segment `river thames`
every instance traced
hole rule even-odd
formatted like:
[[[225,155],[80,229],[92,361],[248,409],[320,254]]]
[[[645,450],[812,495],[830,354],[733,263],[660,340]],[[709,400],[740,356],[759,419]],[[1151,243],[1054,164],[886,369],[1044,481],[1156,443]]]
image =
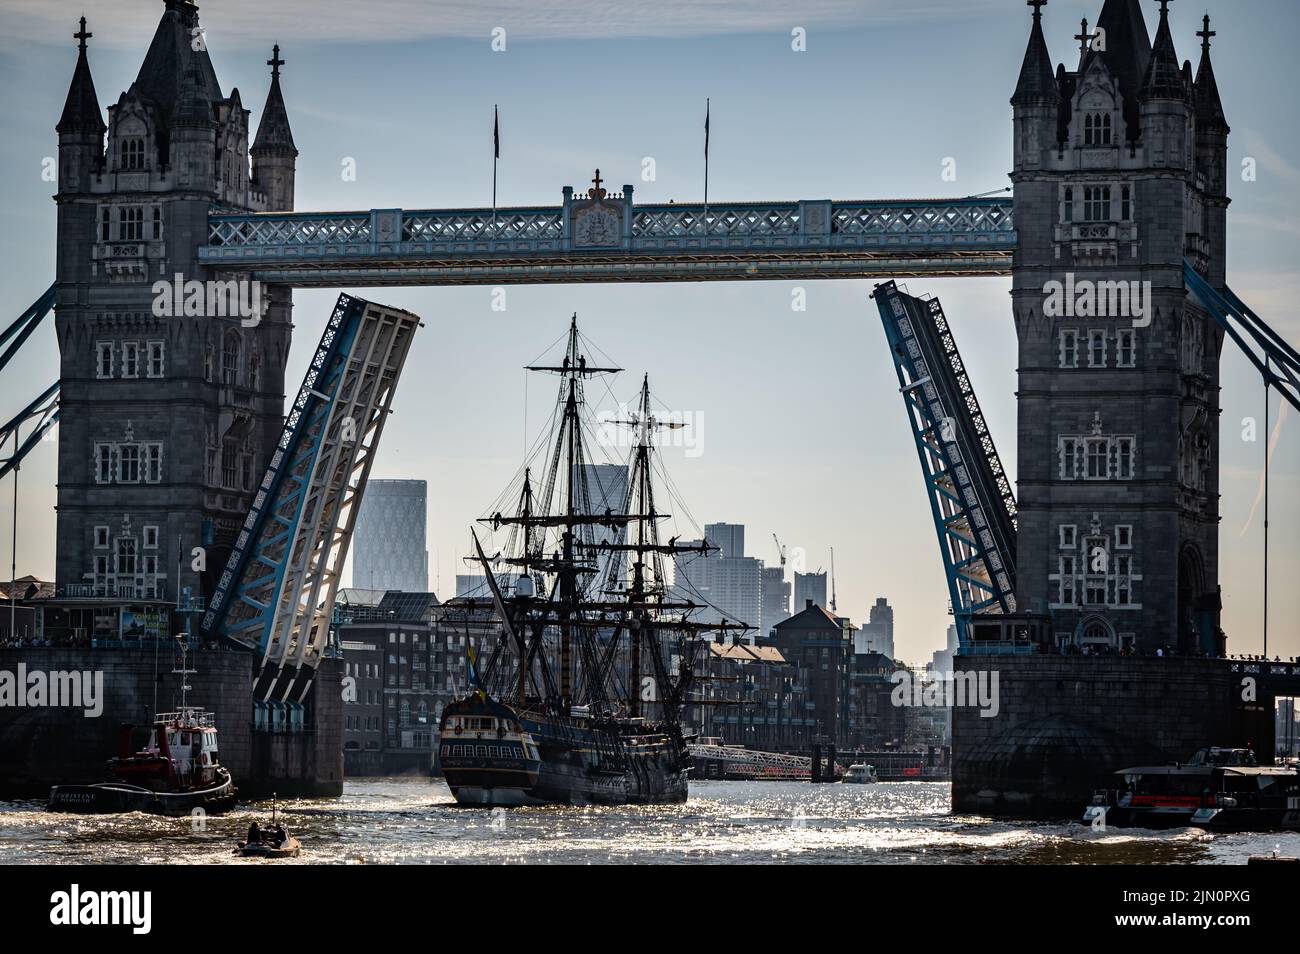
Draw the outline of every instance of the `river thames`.
[[[1104,834],[1076,824],[1001,821],[949,814],[947,783],[896,782],[862,786],[710,781],[693,782],[688,803],[670,806],[486,809],[456,807],[444,782],[420,778],[349,779],[340,798],[288,800],[280,804],[290,831],[303,841],[303,856],[287,863],[377,864],[382,863],[599,863],[1164,864],[1242,864],[1251,854],[1300,854],[1300,834],[1212,835],[1190,828],[1164,832],[1112,829]],[[264,823],[270,816],[270,802],[247,805],[198,827],[192,821],[143,815],[85,816],[46,813],[43,801],[0,802],[0,863],[208,863],[267,864],[233,857],[230,851],[254,819]]]

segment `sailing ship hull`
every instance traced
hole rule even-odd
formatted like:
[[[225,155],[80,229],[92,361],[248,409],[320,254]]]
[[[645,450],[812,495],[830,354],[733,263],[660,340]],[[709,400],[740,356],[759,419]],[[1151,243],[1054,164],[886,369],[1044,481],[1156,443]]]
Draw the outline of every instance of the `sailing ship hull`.
[[[656,804],[684,802],[688,796],[689,757],[683,743],[671,731],[629,734],[616,723],[599,726],[584,718],[563,719],[531,713],[522,713],[495,701],[466,700],[448,707],[444,713],[439,756],[445,778],[458,804],[507,807],[550,804],[587,805]]]

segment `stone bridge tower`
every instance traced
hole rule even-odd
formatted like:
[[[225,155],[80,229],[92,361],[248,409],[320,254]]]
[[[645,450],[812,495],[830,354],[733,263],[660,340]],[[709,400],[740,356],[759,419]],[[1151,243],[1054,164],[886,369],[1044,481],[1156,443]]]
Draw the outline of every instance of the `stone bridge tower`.
[[[1106,0],[1093,32],[1083,22],[1076,68],[1053,67],[1043,32],[1041,0],[1030,0],[1034,13],[1028,46],[1013,99],[1015,220],[1018,236],[1012,295],[1019,346],[1018,505],[1018,605],[1025,611],[1050,614],[1056,642],[1212,651],[1220,646],[1218,570],[1219,328],[1184,292],[1183,261],[1188,258],[1216,287],[1224,284],[1227,131],[1210,59],[1209,17],[1204,18],[1199,70],[1178,62],[1163,0],[1154,42],[1149,37],[1138,0]]]
[[[174,600],[181,585],[207,596],[282,427],[285,362],[289,353],[291,300],[286,288],[261,289],[270,305],[261,316],[234,312],[228,293],[235,291],[244,305],[254,301],[251,288],[176,287],[174,283],[220,281],[196,262],[196,247],[206,243],[208,210],[282,211],[292,209],[296,153],[279,84],[280,57],[275,50],[270,90],[251,151],[249,115],[236,88],[224,96],[212,66],[193,2],[165,0],[165,10],[135,82],[102,117],[88,62],[85,19],[78,35],[80,51],[59,125],[57,332],[61,356],[61,385],[56,578],[69,595]],[[206,547],[206,575],[191,570],[191,549]]]

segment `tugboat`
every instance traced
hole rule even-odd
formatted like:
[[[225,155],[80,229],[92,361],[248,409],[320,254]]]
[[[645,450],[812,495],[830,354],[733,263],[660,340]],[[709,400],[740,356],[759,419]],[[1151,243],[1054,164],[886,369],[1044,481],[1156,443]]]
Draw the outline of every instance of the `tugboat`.
[[[704,622],[691,615],[708,605],[673,597],[665,565],[683,554],[717,551],[706,541],[687,544],[659,538],[658,523],[669,516],[658,509],[652,477],[664,474],[655,446],[657,429],[683,426],[654,416],[647,378],[628,420],[602,423],[631,427],[634,446],[614,494],[594,493],[585,437],[592,429],[583,398],[584,381],[621,370],[587,363],[574,315],[562,363],[527,369],[560,376],[559,397],[549,431],[535,445],[545,479],[535,488],[529,460],[499,503],[517,502],[509,515],[498,510],[480,522],[506,537],[503,548],[489,560],[475,534],[473,540],[491,598],[458,598],[453,608],[498,627],[478,655],[468,649],[470,693],[445,707],[440,720],[439,761],[456,802],[467,805],[675,803],[687,799],[691,758],[680,720],[705,630],[740,631],[752,628],[738,621]]]
[[[132,751],[133,725],[121,726],[119,754],[107,761],[108,781],[85,785],[56,785],[50,790],[47,811],[98,814],[138,812],[170,816],[186,816],[201,808],[206,814],[220,814],[236,804],[237,790],[227,769],[221,765],[214,715],[207,710],[185,704],[185,677],[195,671],[185,668],[185,641],[180,639],[182,687],[181,705],[176,711],[160,713],[153,722],[145,747]]]
[[[1126,768],[1116,773],[1124,779],[1124,789],[1097,792],[1081,818],[1085,824],[1096,824],[1100,817],[1107,826],[1159,829],[1194,826],[1213,831],[1264,831],[1300,828],[1300,777],[1293,766],[1259,766],[1253,750],[1212,747],[1199,750],[1188,763]]]

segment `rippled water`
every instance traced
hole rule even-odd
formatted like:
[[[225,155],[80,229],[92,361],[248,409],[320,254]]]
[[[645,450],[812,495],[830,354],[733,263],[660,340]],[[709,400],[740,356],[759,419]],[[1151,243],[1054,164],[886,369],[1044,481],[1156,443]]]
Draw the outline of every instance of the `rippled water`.
[[[1243,863],[1250,854],[1300,854],[1300,834],[1210,835],[1190,828],[1165,832],[1120,829],[1098,834],[1079,824],[1009,822],[949,814],[947,783],[896,782],[862,786],[705,781],[693,782],[686,805],[588,808],[543,807],[496,810],[457,807],[440,779],[349,779],[341,798],[296,800],[280,803],[292,831],[304,843],[302,858],[274,863],[605,863],[609,862],[714,863]],[[253,819],[264,821],[271,811],[267,802],[207,820],[205,831],[193,831],[190,820],[141,815],[85,816],[45,813],[43,802],[0,802],[0,863],[269,863],[235,858],[230,852]]]

